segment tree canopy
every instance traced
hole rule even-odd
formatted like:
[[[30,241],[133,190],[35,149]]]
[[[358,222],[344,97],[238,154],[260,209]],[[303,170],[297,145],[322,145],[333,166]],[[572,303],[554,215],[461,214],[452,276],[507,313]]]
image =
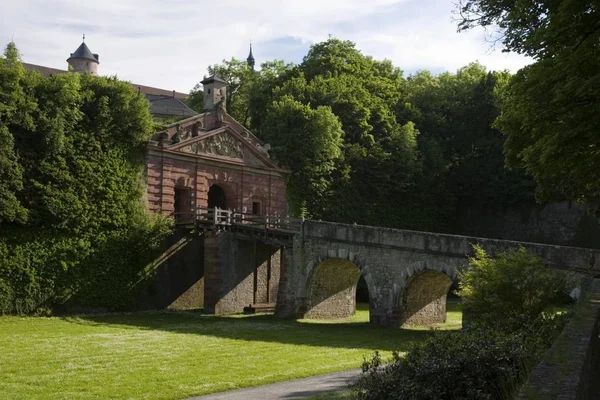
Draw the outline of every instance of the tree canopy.
[[[502,149],[504,138],[492,124],[500,112],[498,103],[510,77],[509,72],[491,72],[475,62],[455,72],[433,75],[427,71],[420,71],[407,77],[388,60],[379,61],[364,55],[350,42],[333,38],[313,45],[301,63],[297,65],[276,61],[263,63],[260,69],[252,72],[243,61],[233,60],[209,67],[209,73],[216,72],[233,80],[232,95],[228,102],[228,112],[272,146],[274,156],[293,171],[289,184],[298,195],[294,203],[310,217],[345,222],[429,230],[457,230],[458,208],[473,207],[503,207],[533,202],[533,183],[519,171],[505,170]],[[332,140],[331,132],[337,131],[338,120],[342,130],[339,139]],[[328,149],[326,158],[318,149]]]
[[[143,190],[142,181],[144,145],[154,129],[147,101],[133,90],[130,84],[111,78],[96,77],[86,74],[65,74],[46,78],[37,73],[23,70],[15,44],[10,43],[0,61],[0,171],[0,300],[0,312],[29,312],[39,308],[63,303],[73,296],[95,296],[102,306],[120,306],[129,292],[127,287],[148,261],[166,231],[167,225],[147,215],[142,199]],[[129,257],[115,250],[123,245],[130,247]]]
[[[469,29],[475,26],[497,27],[498,34],[495,39],[504,46],[504,50],[525,54],[533,58],[535,62],[519,71],[511,80],[509,87],[501,99],[502,112],[495,125],[507,135],[505,150],[508,164],[513,167],[524,167],[535,179],[538,185],[538,197],[542,200],[565,198],[582,201],[598,212],[600,204],[600,148],[599,123],[596,117],[600,104],[600,72],[597,67],[600,60],[600,10],[596,1],[574,0],[561,1],[545,0],[512,1],[490,0],[462,0],[458,7],[462,17],[458,29]]]

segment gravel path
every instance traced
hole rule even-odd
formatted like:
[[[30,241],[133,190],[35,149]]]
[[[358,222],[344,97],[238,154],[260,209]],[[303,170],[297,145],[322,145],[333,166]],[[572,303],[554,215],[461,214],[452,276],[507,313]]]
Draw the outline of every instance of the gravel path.
[[[276,383],[267,385],[212,394],[206,396],[194,397],[187,400],[236,400],[240,399],[247,400],[257,399],[264,400],[293,399],[298,399],[333,391],[345,389],[349,384],[354,382],[360,373],[359,369],[340,372],[306,378]]]

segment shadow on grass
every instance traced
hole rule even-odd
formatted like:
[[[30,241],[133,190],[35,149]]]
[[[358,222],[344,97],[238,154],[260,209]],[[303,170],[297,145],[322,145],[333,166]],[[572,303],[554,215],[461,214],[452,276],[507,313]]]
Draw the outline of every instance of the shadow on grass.
[[[316,321],[281,319],[271,315],[234,315],[224,316],[204,315],[198,312],[183,312],[163,311],[97,315],[61,318],[66,322],[92,326],[114,327],[120,329],[157,330],[182,334],[201,335],[252,342],[253,341],[324,347],[389,351],[407,351],[414,342],[421,341],[432,335],[433,331],[426,329],[400,329],[377,327],[368,322],[332,321]]]

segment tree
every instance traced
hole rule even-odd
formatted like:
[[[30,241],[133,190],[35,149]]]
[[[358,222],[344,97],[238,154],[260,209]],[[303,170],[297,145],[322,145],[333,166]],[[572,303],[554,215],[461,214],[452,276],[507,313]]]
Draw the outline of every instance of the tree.
[[[0,58],[0,223],[7,222],[25,222],[27,215],[27,210],[23,207],[18,198],[18,194],[23,188],[22,167],[19,163],[19,159],[14,147],[15,141],[10,126],[14,120],[26,125],[31,125],[31,117],[28,113],[32,110],[30,98],[24,92],[22,85],[25,75],[16,46],[12,42],[7,45],[3,58]]]
[[[264,137],[272,146],[272,154],[282,165],[291,169],[292,173],[288,182],[288,192],[293,211],[297,215],[306,212],[312,214],[323,198],[331,184],[331,175],[335,167],[335,163],[342,155],[340,147],[343,133],[338,118],[332,113],[330,108],[323,106],[313,109],[296,101],[290,96],[284,96],[281,100],[274,102],[268,111],[263,132]]]
[[[600,205],[600,141],[597,134],[600,128],[597,115],[600,99],[600,73],[596,67],[600,61],[600,9],[595,1],[563,1],[541,0],[518,1],[482,0],[462,0],[458,9],[462,18],[459,24],[459,31],[480,25],[486,27],[497,24],[501,35],[495,38],[502,43],[506,51],[512,51],[533,57],[537,62],[522,69],[513,77],[506,93],[502,98],[502,112],[495,125],[508,135],[504,149],[509,167],[523,166],[535,179],[538,185],[539,200],[565,198],[582,201],[598,212]]]
[[[8,48],[6,57],[0,60],[0,134],[2,138],[0,145],[0,207],[0,312],[31,312],[37,309],[62,304],[74,296],[87,297],[93,292],[98,293],[95,305],[104,307],[123,306],[123,299],[133,293],[135,281],[168,231],[168,225],[159,218],[149,216],[142,201],[142,174],[144,166],[144,146],[153,131],[148,102],[127,83],[116,79],[76,74],[66,74],[45,78],[37,73],[24,70],[18,59],[16,48],[12,43]],[[27,211],[27,218],[14,218],[14,210],[20,207]],[[131,251],[128,258],[119,253],[124,247]],[[7,199],[16,207],[6,211]]]

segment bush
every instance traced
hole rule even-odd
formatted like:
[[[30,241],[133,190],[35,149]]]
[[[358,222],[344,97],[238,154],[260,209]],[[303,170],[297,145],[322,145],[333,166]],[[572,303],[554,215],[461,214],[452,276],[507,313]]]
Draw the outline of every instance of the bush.
[[[502,253],[496,258],[490,258],[480,247],[475,247],[475,256],[471,258],[469,268],[462,274],[458,294],[463,300],[463,309],[474,321],[460,332],[451,333],[443,332],[437,333],[423,344],[413,347],[406,357],[402,358],[396,352],[392,363],[384,366],[379,355],[363,365],[363,374],[354,386],[356,397],[361,400],[390,399],[430,400],[437,399],[512,399],[529,374],[566,324],[570,314],[554,315],[544,312],[551,305],[558,302],[566,286],[566,277],[564,273],[549,270],[539,259],[530,255],[523,249]]]
[[[76,297],[82,305],[109,308],[127,308],[133,299],[146,265],[159,250],[159,244],[168,230],[168,224],[147,214],[143,199],[144,146],[153,133],[148,102],[127,83],[113,78],[97,77],[86,74],[63,74],[46,78],[36,72],[24,70],[16,48],[11,42],[7,47],[4,57],[0,57],[0,173],[0,313],[22,313],[45,312]]]
[[[144,278],[145,268],[160,252],[161,243],[170,231],[169,221],[159,217],[155,217],[145,224],[140,224],[133,228],[110,232],[103,238],[92,241],[84,237],[76,238],[66,234],[60,235],[52,231],[12,229],[0,235],[0,315],[9,313],[20,314],[36,313],[43,309],[47,310],[68,303],[85,307],[99,307],[117,310],[133,307],[140,281]]]
[[[416,346],[403,358],[396,352],[392,364],[383,365],[378,353],[370,362],[363,363],[363,374],[352,388],[359,400],[390,399],[430,400],[437,399],[479,399],[512,399],[531,370],[539,361],[566,323],[567,315],[563,315],[550,317],[541,316],[522,325],[519,331],[498,329],[477,325],[456,333],[439,332],[424,343]]]
[[[479,246],[474,246],[475,256],[470,259],[469,266],[460,276],[458,296],[462,297],[463,311],[469,321],[473,320],[496,325],[510,323],[514,320],[519,320],[524,317],[529,319],[536,318],[550,306],[564,301],[563,295],[567,285],[566,274],[561,271],[551,270],[545,266],[541,259],[531,255],[523,248],[500,253],[497,257],[491,258]]]

